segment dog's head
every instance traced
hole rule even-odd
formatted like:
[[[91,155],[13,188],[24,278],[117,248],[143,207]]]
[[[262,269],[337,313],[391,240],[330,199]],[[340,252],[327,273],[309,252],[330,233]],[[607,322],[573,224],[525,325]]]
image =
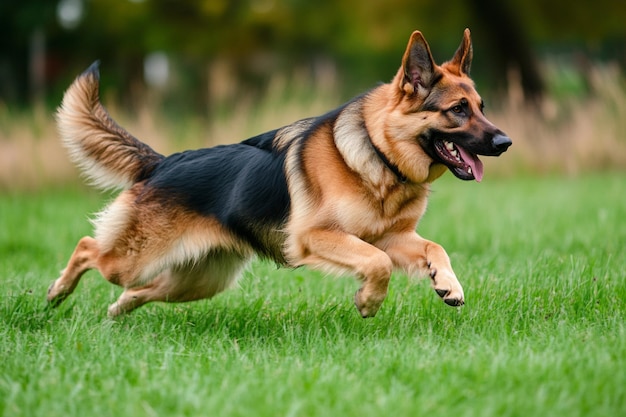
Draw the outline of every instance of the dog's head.
[[[451,60],[439,66],[434,61],[428,45],[422,34],[417,31],[412,34],[402,61],[402,65],[392,83],[395,96],[395,116],[388,126],[396,132],[392,136],[398,139],[406,139],[414,145],[416,141],[435,164],[443,164],[457,177],[464,180],[482,180],[484,166],[477,155],[497,156],[506,151],[512,143],[508,136],[487,119],[484,114],[484,104],[469,75],[472,58],[472,46],[469,29],[466,29],[460,46]],[[400,140],[406,145],[407,140]]]

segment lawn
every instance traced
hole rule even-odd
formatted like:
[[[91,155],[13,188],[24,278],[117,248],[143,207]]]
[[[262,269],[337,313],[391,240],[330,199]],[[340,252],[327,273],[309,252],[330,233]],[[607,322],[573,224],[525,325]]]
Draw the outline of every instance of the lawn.
[[[488,170],[483,184],[461,182],[448,174],[435,184],[428,211],[418,230],[424,236],[445,246],[466,294],[466,305],[459,309],[447,307],[424,281],[394,275],[388,297],[376,318],[362,320],[351,303],[358,284],[354,279],[327,277],[304,269],[284,270],[263,262],[253,262],[238,287],[208,301],[185,304],[151,304],[115,321],[106,317],[106,308],[121,292],[93,272],[87,274],[72,297],[57,309],[46,309],[45,290],[64,265],[78,239],[91,231],[87,218],[109,198],[76,186],[36,193],[18,192],[0,194],[0,277],[3,287],[0,303],[0,416],[423,416],[619,416],[626,412],[626,173],[590,174],[573,178],[556,177],[495,179]]]

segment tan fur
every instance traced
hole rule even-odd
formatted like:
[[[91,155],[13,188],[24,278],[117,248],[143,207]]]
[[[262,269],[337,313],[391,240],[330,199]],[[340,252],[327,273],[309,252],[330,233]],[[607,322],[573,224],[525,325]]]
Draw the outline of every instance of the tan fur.
[[[91,184],[101,189],[126,189],[133,185],[141,174],[153,163],[157,162],[160,158],[150,147],[135,138],[113,121],[99,101],[98,82],[92,75],[77,79],[66,93],[57,114],[57,121],[59,132],[73,162],[77,164],[86,175]]]
[[[278,130],[273,140],[274,148],[286,153],[284,165],[290,204],[288,217],[282,228],[266,229],[262,241],[274,259],[291,267],[306,266],[331,273],[356,275],[363,283],[355,297],[355,305],[364,318],[375,315],[386,296],[392,270],[399,269],[411,275],[429,275],[435,290],[450,306],[464,304],[463,290],[453,271],[447,254],[441,246],[420,237],[414,230],[426,209],[431,183],[446,171],[446,165],[433,159],[418,142],[418,137],[429,129],[462,129],[478,136],[486,129],[495,128],[480,112],[481,101],[468,74],[473,51],[468,30],[452,60],[440,66],[435,65],[426,41],[420,32],[413,32],[400,68],[394,79],[342,108],[335,119],[305,119]],[[125,191],[94,220],[95,236],[81,239],[61,276],[49,289],[48,300],[57,304],[73,291],[83,273],[89,269],[98,269],[106,279],[126,289],[117,302],[109,306],[109,315],[116,316],[151,301],[188,301],[211,297],[231,285],[254,251],[251,245],[227,229],[215,218],[198,214],[183,204],[173,202],[146,186],[143,180],[162,157],[115,124],[98,101],[96,78],[80,77],[68,90],[58,115],[60,131],[73,159],[81,166],[91,180],[101,187],[126,187]],[[462,128],[447,111],[422,111],[425,105],[451,107],[461,99],[469,101],[473,114]]]
[[[440,246],[424,240],[415,234],[417,223],[425,211],[431,181],[440,176],[446,167],[436,164],[419,148],[414,145],[400,146],[396,162],[411,181],[407,184],[398,184],[397,179],[378,161],[374,152],[365,142],[365,137],[354,139],[360,132],[354,127],[345,127],[353,137],[346,140],[348,146],[338,142],[342,136],[335,135],[335,144],[332,136],[323,130],[309,142],[304,155],[304,168],[309,187],[295,190],[292,199],[293,213],[287,228],[287,243],[286,252],[293,265],[304,265],[331,273],[352,273],[364,282],[354,301],[364,317],[374,315],[385,297],[392,269],[397,268],[416,275],[432,275],[435,288],[450,298],[463,302],[463,291],[451,268],[447,254]],[[380,146],[386,154],[394,155],[393,148],[386,146],[384,127],[395,128],[392,117],[368,117],[365,108],[366,120],[378,120],[379,124],[367,126],[373,142],[380,137]],[[320,193],[314,201],[297,195],[298,191],[310,197],[312,189]],[[373,93],[374,99],[379,94],[384,96],[386,85]],[[382,114],[393,115],[398,109],[391,106]],[[325,155],[324,169],[319,169],[319,155]],[[432,263],[439,266],[431,268]]]
[[[106,279],[128,289],[108,312],[113,315],[135,308],[149,301],[188,301],[210,297],[230,286],[252,254],[251,248],[222,227],[216,220],[193,214],[174,206],[163,205],[155,201],[137,205],[135,201],[141,188],[140,183],[122,194],[95,219],[95,238],[85,237],[80,241],[66,268],[51,290],[48,298],[61,300],[72,292],[81,276],[89,269],[98,269]],[[135,299],[138,292],[143,295]]]

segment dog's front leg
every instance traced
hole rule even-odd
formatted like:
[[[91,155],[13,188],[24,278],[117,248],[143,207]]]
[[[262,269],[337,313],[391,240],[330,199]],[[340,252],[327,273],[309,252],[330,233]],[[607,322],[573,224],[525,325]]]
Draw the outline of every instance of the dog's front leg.
[[[464,296],[463,289],[452,269],[448,255],[440,245],[422,238],[414,232],[395,235],[385,241],[383,245],[384,250],[392,260],[395,267],[403,270],[410,275],[430,275],[432,285],[437,294],[450,306],[459,306],[464,304]]]
[[[301,240],[302,248],[305,255],[297,264],[306,265],[313,268],[331,272],[349,272],[356,275],[364,282],[355,295],[355,304],[362,317],[373,317],[379,309],[387,294],[388,285],[393,267],[392,261],[387,254],[374,246],[363,241],[355,236],[337,230],[327,229],[315,229],[307,233]]]

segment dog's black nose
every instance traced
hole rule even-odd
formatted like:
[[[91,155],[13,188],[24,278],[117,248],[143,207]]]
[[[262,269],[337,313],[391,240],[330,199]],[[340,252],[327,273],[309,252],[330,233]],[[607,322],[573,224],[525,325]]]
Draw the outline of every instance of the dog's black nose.
[[[503,134],[497,134],[492,138],[492,143],[493,149],[499,152],[503,152],[507,150],[512,144],[512,143],[511,139],[507,136]]]

